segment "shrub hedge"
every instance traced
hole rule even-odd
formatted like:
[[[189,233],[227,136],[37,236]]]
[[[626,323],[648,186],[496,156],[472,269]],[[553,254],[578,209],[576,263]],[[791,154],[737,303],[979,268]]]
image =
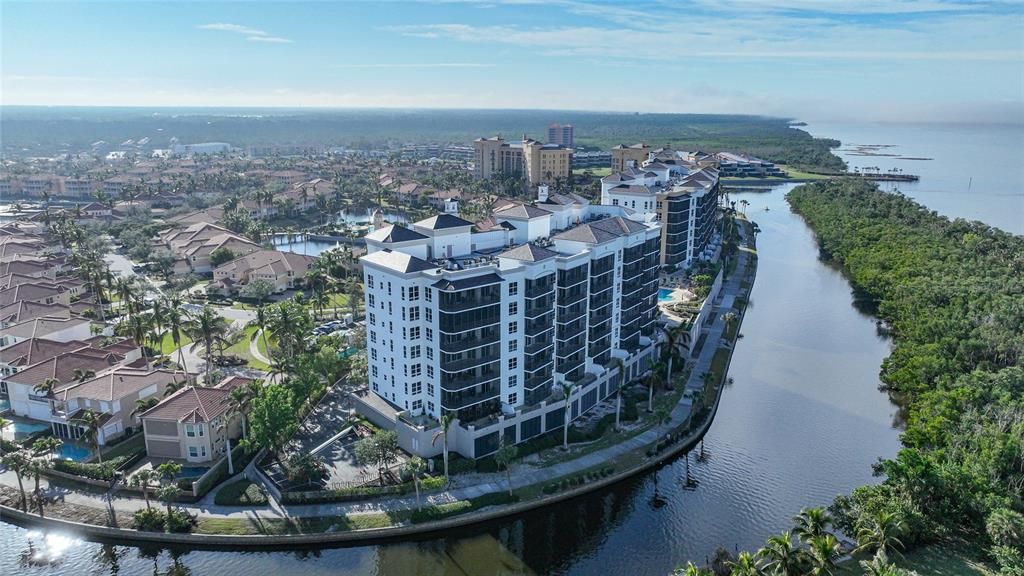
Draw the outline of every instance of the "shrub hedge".
[[[453,516],[466,513],[490,506],[508,504],[516,502],[518,498],[505,492],[487,494],[470,500],[462,500],[443,504],[428,506],[420,510],[413,511],[410,516],[410,520],[414,523],[419,523],[439,520]]]

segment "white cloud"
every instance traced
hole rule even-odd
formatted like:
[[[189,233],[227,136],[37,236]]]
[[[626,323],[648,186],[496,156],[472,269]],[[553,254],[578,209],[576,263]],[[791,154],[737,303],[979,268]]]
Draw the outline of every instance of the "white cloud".
[[[263,30],[242,25],[230,23],[212,23],[197,26],[198,29],[228,32],[247,36],[246,40],[255,42],[272,43],[292,43],[293,41],[289,39],[277,36],[273,36]]]

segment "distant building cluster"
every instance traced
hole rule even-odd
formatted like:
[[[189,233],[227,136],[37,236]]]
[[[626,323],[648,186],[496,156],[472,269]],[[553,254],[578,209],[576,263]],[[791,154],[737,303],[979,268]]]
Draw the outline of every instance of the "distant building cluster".
[[[480,138],[474,141],[474,174],[477,178],[488,179],[503,173],[523,177],[532,185],[551,184],[568,178],[572,167],[572,149],[558,144],[545,144],[529,138],[524,134],[521,142],[506,142],[502,137]]]
[[[785,177],[785,172],[777,167],[772,163],[752,156],[728,152],[719,152],[713,156],[718,162],[722,177]]]

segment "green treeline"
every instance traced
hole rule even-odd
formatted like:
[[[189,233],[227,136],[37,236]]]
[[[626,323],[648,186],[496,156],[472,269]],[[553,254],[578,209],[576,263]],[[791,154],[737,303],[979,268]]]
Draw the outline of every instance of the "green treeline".
[[[803,217],[816,234],[824,257],[840,263],[856,289],[878,300],[878,314],[894,335],[894,349],[882,365],[881,380],[905,404],[908,414],[902,449],[895,459],[878,463],[876,472],[886,478],[882,485],[858,488],[851,496],[838,498],[832,509],[838,526],[848,532],[865,516],[885,511],[897,517],[904,544],[910,545],[946,536],[964,537],[986,546],[1005,574],[1024,574],[1024,458],[1024,368],[1020,367],[1024,342],[1024,239],[980,223],[946,218],[901,195],[882,192],[871,184],[853,179],[801,185],[786,196],[795,212]]]

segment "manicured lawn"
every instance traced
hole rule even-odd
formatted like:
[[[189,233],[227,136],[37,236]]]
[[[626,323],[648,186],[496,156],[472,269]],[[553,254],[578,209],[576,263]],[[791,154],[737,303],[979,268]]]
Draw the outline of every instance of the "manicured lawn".
[[[160,354],[165,355],[169,355],[177,349],[169,332],[165,333],[160,343]],[[192,341],[186,334],[180,334],[180,345],[185,346],[190,345]]]
[[[384,513],[376,513],[345,515],[310,518],[280,519],[263,519],[256,521],[249,518],[200,518],[193,532],[203,534],[221,534],[240,535],[263,534],[273,535],[324,532],[328,530],[339,531],[388,527],[403,520],[408,516],[408,512],[393,514],[394,518]]]
[[[269,366],[253,357],[250,353],[249,347],[250,341],[258,329],[254,326],[247,326],[244,330],[240,339],[230,347],[225,350],[225,354],[232,354],[246,359],[249,366],[256,369],[263,370],[267,370]],[[262,338],[257,344],[265,355],[265,351],[262,347]]]
[[[593,167],[589,168],[578,168],[573,170],[573,174],[577,175],[581,175],[588,170],[592,174],[597,177],[602,177],[607,176],[611,174],[611,167]]]
[[[901,558],[889,558],[895,563],[904,568],[916,571],[919,575],[940,576],[996,576],[997,571],[979,561],[977,552],[968,547],[954,543],[936,543],[909,551]],[[864,558],[858,558],[842,564],[842,569],[837,573],[841,576],[860,576],[865,573],[857,561]]]

